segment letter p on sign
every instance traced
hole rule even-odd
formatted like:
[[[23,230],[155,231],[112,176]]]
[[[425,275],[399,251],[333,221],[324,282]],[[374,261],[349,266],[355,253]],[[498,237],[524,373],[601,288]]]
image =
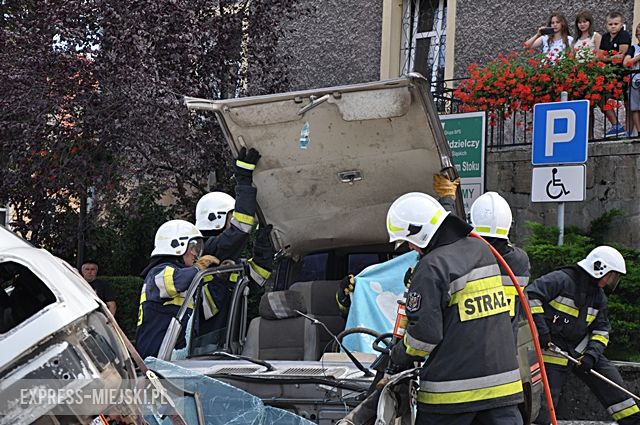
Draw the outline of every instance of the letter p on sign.
[[[561,110],[553,110],[547,111],[545,145],[545,157],[553,156],[555,143],[564,143],[571,142],[575,136],[576,115],[573,110],[565,109]]]
[[[587,158],[589,120],[590,105],[588,100],[573,100],[575,101],[544,103],[534,105],[533,118],[532,151],[532,165],[567,164],[577,164],[586,162]]]

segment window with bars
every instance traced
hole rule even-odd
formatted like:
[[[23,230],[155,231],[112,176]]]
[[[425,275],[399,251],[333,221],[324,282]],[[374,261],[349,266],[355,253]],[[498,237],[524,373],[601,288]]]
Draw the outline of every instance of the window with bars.
[[[402,56],[402,75],[411,72],[419,72],[432,82],[444,80],[446,33],[446,20],[447,4],[446,0],[405,0],[403,7],[402,40],[401,52]],[[436,90],[436,85],[431,86]]]

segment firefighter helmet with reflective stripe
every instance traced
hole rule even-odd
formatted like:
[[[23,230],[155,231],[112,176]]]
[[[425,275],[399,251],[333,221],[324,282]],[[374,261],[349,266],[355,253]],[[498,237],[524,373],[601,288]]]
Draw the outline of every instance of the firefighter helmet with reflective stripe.
[[[482,236],[508,239],[508,235],[512,221],[512,213],[509,205],[505,199],[496,192],[486,192],[475,200],[470,209],[470,218],[471,224],[476,232]]]
[[[203,236],[201,233],[193,224],[183,220],[170,220],[159,227],[155,235],[154,248],[150,257],[165,255],[174,256],[180,256],[184,254],[190,245],[195,245],[201,255]]]
[[[449,214],[436,199],[426,194],[417,192],[413,192],[403,195],[394,201],[388,211],[386,221],[390,242],[398,242],[407,241],[421,248],[425,248],[448,214]]]
[[[235,199],[226,193],[220,192],[211,192],[201,197],[196,206],[196,226],[200,231],[216,230],[220,230],[224,228],[226,224],[227,215],[235,208]]]
[[[623,275],[626,274],[626,267],[624,258],[619,251],[609,246],[600,246],[595,248],[582,260],[576,263],[594,278],[599,279],[603,277],[609,272],[613,271]]]

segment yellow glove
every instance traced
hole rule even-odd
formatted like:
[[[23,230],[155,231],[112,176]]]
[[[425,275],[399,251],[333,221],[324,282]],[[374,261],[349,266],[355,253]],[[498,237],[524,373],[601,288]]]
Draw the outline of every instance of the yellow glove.
[[[220,260],[216,257],[211,255],[205,255],[201,257],[194,263],[194,266],[200,270],[203,270],[210,267],[212,265],[216,266],[220,264]]]
[[[443,198],[447,197],[455,200],[457,188],[460,184],[460,180],[461,179],[457,178],[453,181],[449,180],[449,178],[438,174],[433,174],[433,187],[436,194],[438,198]]]

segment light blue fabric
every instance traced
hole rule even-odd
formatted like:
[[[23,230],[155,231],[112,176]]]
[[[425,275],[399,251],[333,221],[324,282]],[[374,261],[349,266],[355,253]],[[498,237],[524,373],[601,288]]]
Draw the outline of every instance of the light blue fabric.
[[[351,307],[347,318],[346,329],[354,327],[365,327],[381,333],[392,332],[394,327],[397,310],[397,300],[401,299],[405,289],[403,280],[407,269],[416,265],[420,255],[412,251],[385,262],[368,267],[355,277],[355,289],[351,297]],[[352,334],[344,338],[343,343],[348,350],[369,353],[375,353],[371,346],[375,338],[364,334]]]

